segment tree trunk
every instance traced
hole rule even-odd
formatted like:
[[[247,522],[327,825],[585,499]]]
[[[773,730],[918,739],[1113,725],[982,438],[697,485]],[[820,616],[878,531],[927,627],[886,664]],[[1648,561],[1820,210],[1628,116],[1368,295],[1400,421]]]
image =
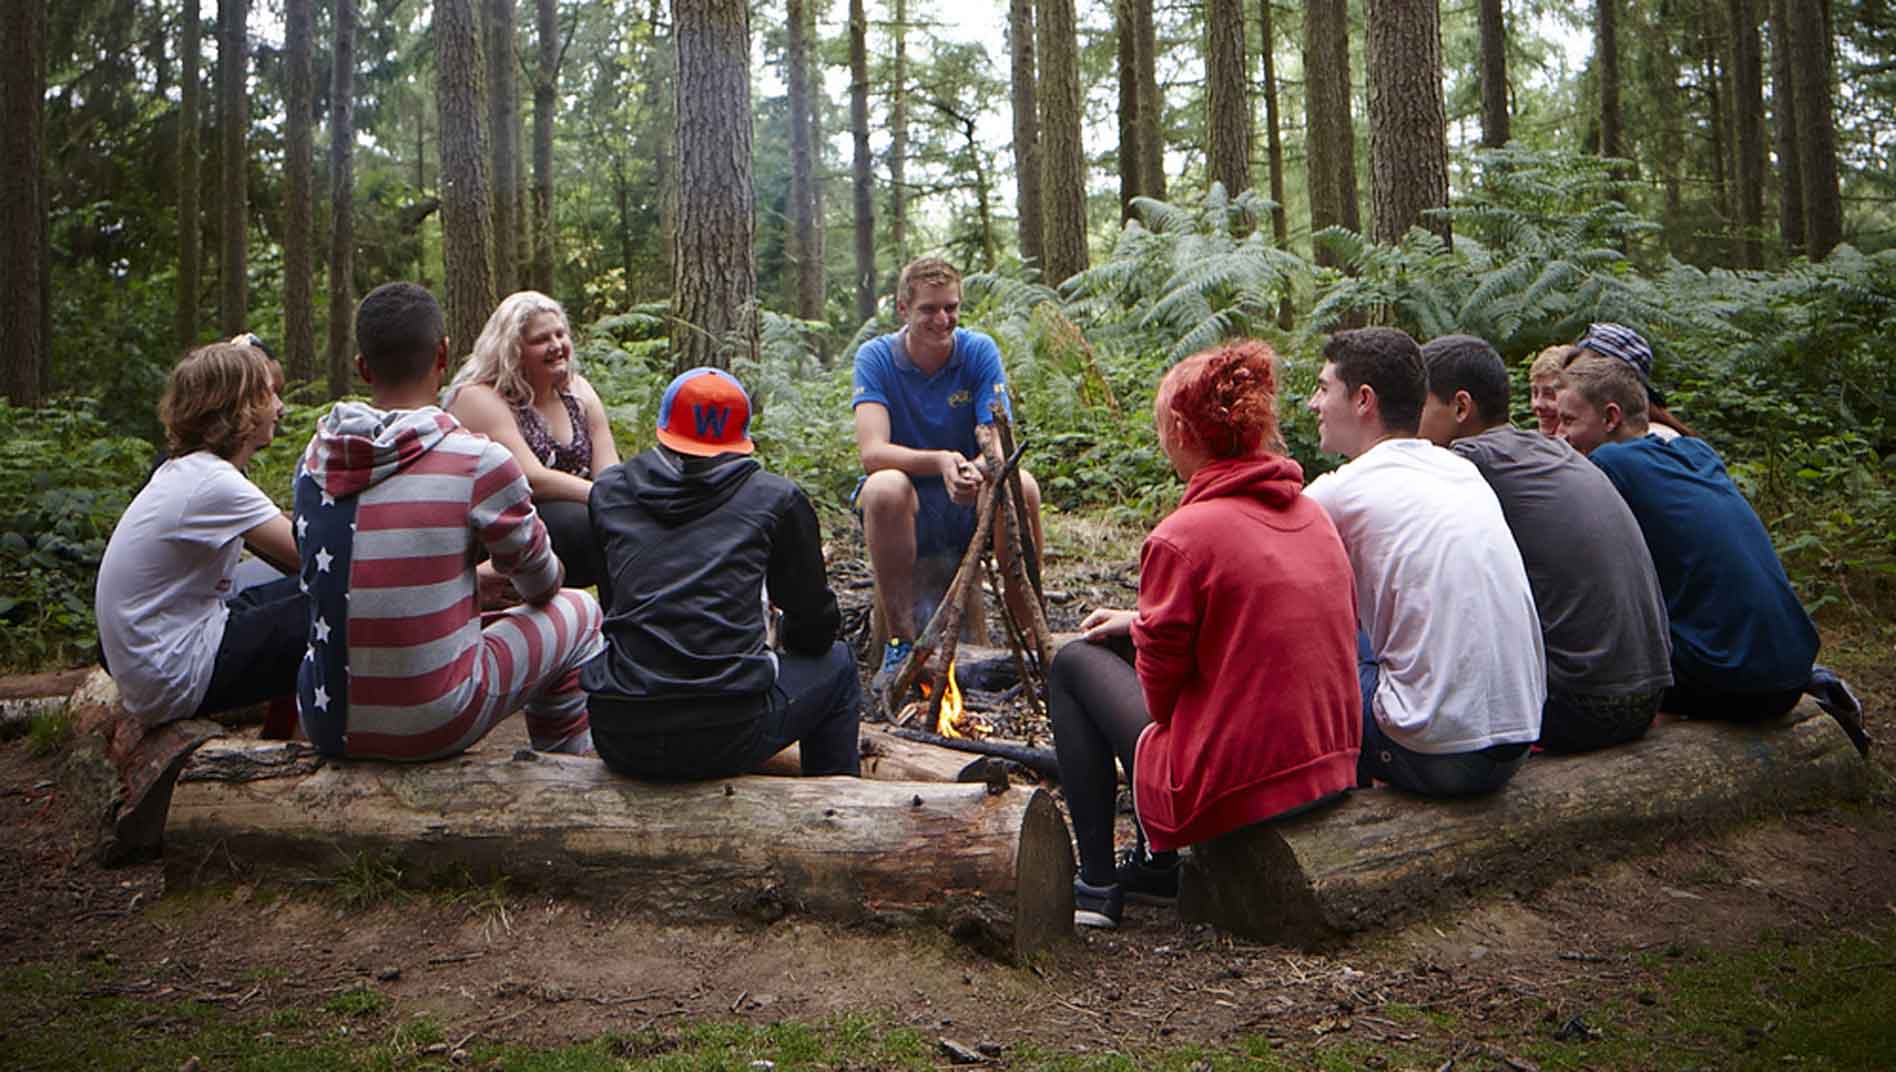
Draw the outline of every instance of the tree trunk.
[[[327,359],[328,395],[335,399],[349,392],[353,382],[352,341],[354,303],[353,284],[353,187],[355,0],[335,0],[331,104],[331,137],[330,154],[332,228],[329,273],[329,313]]]
[[[1763,726],[1667,720],[1638,742],[1583,756],[1536,756],[1502,792],[1461,802],[1428,801],[1387,789],[1353,792],[1336,804],[1284,822],[1259,824],[1193,847],[1181,878],[1179,915],[1254,940],[1313,947],[1343,934],[1388,927],[1463,890],[1535,888],[1632,849],[1680,834],[1698,837],[1757,816],[1866,797],[1872,771],[1833,722],[1806,699],[1788,724]]]
[[[1036,39],[1039,66],[1037,87],[1042,151],[1042,205],[1044,236],[1044,281],[1056,286],[1087,267],[1086,185],[1087,165],[1081,135],[1083,101],[1079,77],[1077,33],[1073,0],[1038,0]]]
[[[1043,150],[1040,142],[1035,0],[1010,0],[1008,30],[1014,154],[1020,254],[1023,265],[1045,272],[1045,230],[1042,213],[1042,172]]]
[[[1144,193],[1141,187],[1145,174],[1140,156],[1140,129],[1137,36],[1134,17],[1135,0],[1114,0],[1114,15],[1116,55],[1118,141],[1117,146],[1122,221],[1133,218],[1132,201]]]
[[[48,359],[46,257],[47,188],[44,175],[44,102],[47,74],[48,7],[44,2],[15,2],[0,10],[0,251],[0,363],[4,363],[5,399],[18,406],[34,406],[42,400]]]
[[[1162,134],[1164,102],[1159,93],[1156,74],[1156,55],[1157,45],[1152,0],[1132,0],[1137,54],[1137,66],[1139,127],[1138,138],[1140,163],[1145,172],[1139,187],[1144,195],[1160,200],[1166,199],[1165,142]]]
[[[247,19],[249,0],[219,0],[219,58],[218,62],[220,153],[220,232],[221,238],[219,327],[221,336],[228,338],[247,329],[247,172],[246,135],[249,122],[247,88]]]
[[[500,876],[533,886],[652,906],[668,921],[780,916],[787,910],[831,920],[941,925],[993,955],[1016,961],[1071,935],[1072,867],[1067,828],[1050,796],[1038,789],[967,784],[746,776],[683,784],[645,783],[614,774],[596,760],[489,749],[430,765],[326,761],[295,745],[222,739],[206,743],[192,756],[172,795],[164,833],[168,877],[185,884],[203,868],[304,872],[319,860],[341,868],[362,853],[397,858],[404,874]],[[689,16],[677,21],[681,41],[690,36]]]
[[[1842,239],[1842,219],[1838,155],[1831,103],[1831,74],[1832,52],[1827,20],[1822,5],[1813,0],[1787,1],[1791,39],[1791,61],[1794,74],[1793,100],[1796,108],[1807,249],[1811,261],[1823,260]]]
[[[1717,57],[1717,46],[1710,32],[1699,34],[1703,50],[1701,65],[1703,87],[1707,99],[1713,168],[1712,183],[1713,202],[1719,215],[1729,224],[1731,218],[1729,130],[1726,105],[1727,93],[1724,76]]]
[[[1368,0],[1369,115],[1374,235],[1379,242],[1397,244],[1412,227],[1423,226],[1450,240],[1447,219],[1425,220],[1424,212],[1448,206],[1446,122],[1441,76],[1439,7],[1435,0]]]
[[[908,262],[908,237],[906,166],[909,151],[907,38],[908,24],[907,0],[893,0],[892,22],[893,48],[890,93],[890,147],[889,156],[890,190],[890,234],[898,270]]]
[[[1600,153],[1603,157],[1618,158],[1623,155],[1621,134],[1622,120],[1617,34],[1618,0],[1596,0],[1596,69],[1599,85],[1600,127]]]
[[[496,293],[506,296],[517,289],[515,254],[517,247],[518,151],[515,133],[518,119],[514,45],[515,33],[514,0],[486,0],[485,23],[485,64],[491,163],[491,194],[494,254],[494,274]]]
[[[1287,210],[1285,206],[1285,177],[1274,53],[1275,44],[1273,0],[1260,0],[1260,48],[1262,59],[1262,89],[1266,108],[1267,155],[1269,195],[1274,205],[1271,214],[1273,240],[1278,249],[1289,249],[1289,236]],[[1291,298],[1287,294],[1280,303],[1277,321],[1279,328],[1288,331],[1294,325]]]
[[[855,298],[857,319],[867,321],[876,315],[877,289],[873,184],[873,162],[870,144],[868,95],[867,23],[863,0],[849,0],[849,60],[851,76],[850,101],[854,219]]]
[[[552,212],[553,198],[553,143],[560,61],[560,41],[557,0],[536,0],[537,71],[534,83],[532,208],[533,212],[532,253],[529,280],[531,288],[548,294],[552,293],[555,226]]]
[[[314,257],[312,236],[313,94],[311,63],[311,21],[310,0],[285,0],[286,123],[285,162],[286,181],[284,243],[284,350],[288,375],[294,380],[307,381],[316,377],[313,314],[313,281]]]
[[[437,107],[440,125],[441,187],[446,320],[449,334],[451,365],[468,352],[498,301],[493,268],[492,208],[487,171],[489,156],[483,124],[485,73],[481,31],[473,0],[434,0]]]
[[[1507,40],[1504,17],[1504,0],[1480,0],[1479,12],[1480,86],[1482,113],[1482,144],[1487,147],[1498,148],[1505,146],[1511,138],[1506,59]]]
[[[1680,21],[1675,17],[1671,0],[1661,0],[1649,18],[1646,31],[1655,44],[1652,54],[1657,70],[1654,92],[1659,118],[1661,153],[1660,170],[1664,193],[1664,206],[1662,211],[1663,237],[1670,255],[1683,258],[1689,253],[1690,229],[1684,219],[1683,188],[1686,163],[1685,113],[1679,84],[1680,78],[1679,55],[1674,29]]]
[[[1732,80],[1735,106],[1733,112],[1737,161],[1738,223],[1742,230],[1739,245],[1741,266],[1754,269],[1763,268],[1763,215],[1765,162],[1762,51],[1755,0],[1727,0],[1732,31]]]
[[[755,299],[754,227],[749,60],[749,8],[745,0],[673,0],[673,31],[676,44],[675,115],[678,209],[673,271],[671,347],[676,372],[706,365],[729,369],[735,356],[755,359],[759,348]]]
[[[1306,80],[1306,160],[1313,235],[1333,225],[1361,233],[1357,196],[1350,78],[1347,0],[1310,0],[1305,9],[1304,68]],[[1319,265],[1337,266],[1340,262],[1332,253],[1318,245],[1314,258]]]
[[[1770,13],[1772,64],[1772,118],[1779,175],[1779,216],[1780,234],[1787,255],[1794,256],[1803,252],[1805,241],[1805,219],[1794,83],[1795,79],[1786,0],[1771,0]]]
[[[1206,78],[1207,82],[1208,174],[1212,181],[1222,183],[1228,196],[1234,198],[1251,188],[1251,161],[1253,126],[1245,51],[1245,20],[1242,0],[1206,0]]]
[[[679,199],[678,188],[679,176],[674,136],[677,114],[672,108],[672,99],[662,91],[670,89],[675,97],[676,49],[675,36],[664,23],[665,0],[651,0],[647,19],[652,31],[651,77],[648,87],[651,115],[662,116],[667,121],[662,136],[654,138],[654,167],[658,181],[657,197],[663,265],[668,281],[675,268],[674,258],[677,242]]]
[[[811,125],[812,100],[809,92],[808,29],[804,0],[787,0],[787,67],[786,74],[790,120],[792,176],[790,195],[794,245],[797,317],[807,320],[823,319],[823,268],[817,246],[817,225],[814,186],[813,136]]]
[[[177,347],[188,350],[196,341],[201,266],[200,245],[202,231],[200,203],[201,60],[201,19],[199,11],[188,7],[181,15],[180,73],[180,102],[177,157],[179,193],[178,221],[179,241],[179,263],[174,330]]]

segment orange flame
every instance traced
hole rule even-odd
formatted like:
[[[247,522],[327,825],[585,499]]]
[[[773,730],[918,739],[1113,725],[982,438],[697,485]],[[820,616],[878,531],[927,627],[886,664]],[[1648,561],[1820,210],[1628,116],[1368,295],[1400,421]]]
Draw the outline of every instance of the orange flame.
[[[935,732],[943,737],[962,738],[972,735],[964,731],[962,724],[965,715],[962,697],[956,678],[955,664],[952,660],[949,665]]]

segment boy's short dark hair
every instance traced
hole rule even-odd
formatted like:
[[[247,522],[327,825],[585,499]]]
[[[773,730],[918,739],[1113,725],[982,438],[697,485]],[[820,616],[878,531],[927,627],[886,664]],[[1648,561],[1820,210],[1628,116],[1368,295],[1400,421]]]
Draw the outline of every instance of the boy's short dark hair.
[[[1451,402],[1458,391],[1467,391],[1482,421],[1490,424],[1507,419],[1510,384],[1505,366],[1499,353],[1485,340],[1470,335],[1449,335],[1432,340],[1421,348],[1427,375],[1428,392],[1442,402]]]
[[[1335,332],[1324,347],[1324,358],[1335,366],[1337,375],[1351,393],[1367,383],[1377,396],[1382,423],[1387,431],[1413,436],[1418,430],[1428,379],[1420,347],[1407,333],[1392,328],[1374,327]]]
[[[444,315],[436,299],[426,288],[405,281],[376,286],[359,304],[355,322],[356,345],[373,378],[387,384],[409,384],[421,380],[428,372],[445,333]]]

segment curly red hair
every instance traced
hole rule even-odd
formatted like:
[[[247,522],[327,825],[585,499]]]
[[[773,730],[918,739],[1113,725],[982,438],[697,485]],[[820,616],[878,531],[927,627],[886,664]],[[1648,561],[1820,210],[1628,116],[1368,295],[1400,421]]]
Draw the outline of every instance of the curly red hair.
[[[1186,358],[1167,373],[1159,388],[1155,402],[1156,411],[1169,414],[1183,433],[1217,459],[1284,451],[1275,405],[1277,391],[1274,350],[1260,340],[1237,340]]]

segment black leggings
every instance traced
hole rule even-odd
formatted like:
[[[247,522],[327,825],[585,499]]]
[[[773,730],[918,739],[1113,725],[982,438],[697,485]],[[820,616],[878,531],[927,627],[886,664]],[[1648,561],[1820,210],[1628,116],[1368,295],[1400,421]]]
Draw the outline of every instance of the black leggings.
[[[592,588],[598,583],[600,554],[590,521],[588,503],[563,500],[535,500],[534,505],[547,529],[554,553],[560,558],[565,568],[564,588]]]
[[[1060,649],[1049,670],[1049,706],[1062,790],[1068,805],[1079,855],[1080,877],[1090,885],[1104,885],[1115,881],[1113,836],[1117,787],[1116,760],[1131,778],[1139,735],[1151,721],[1132,661],[1132,646],[1128,638],[1115,638],[1104,645],[1076,639]]]

